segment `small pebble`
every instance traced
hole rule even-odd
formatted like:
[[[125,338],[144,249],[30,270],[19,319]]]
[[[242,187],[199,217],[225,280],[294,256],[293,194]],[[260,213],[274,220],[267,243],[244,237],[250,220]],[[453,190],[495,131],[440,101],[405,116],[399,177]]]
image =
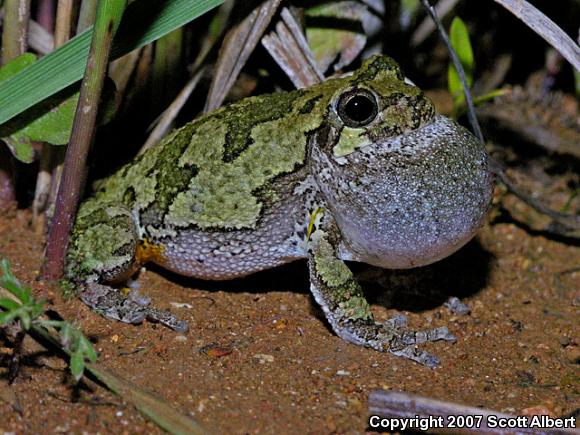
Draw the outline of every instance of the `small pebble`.
[[[450,310],[454,314],[463,316],[470,313],[470,308],[459,299],[456,297],[450,297],[443,305]]]

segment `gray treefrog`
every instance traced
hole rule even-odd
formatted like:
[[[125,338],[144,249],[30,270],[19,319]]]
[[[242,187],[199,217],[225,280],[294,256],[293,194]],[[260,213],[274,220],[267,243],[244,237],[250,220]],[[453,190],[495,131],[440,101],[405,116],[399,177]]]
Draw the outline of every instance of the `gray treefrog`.
[[[471,239],[485,218],[492,196],[492,178],[485,149],[464,127],[436,113],[432,104],[419,88],[407,82],[396,62],[384,56],[373,56],[350,76],[333,79],[307,89],[247,98],[203,116],[173,132],[159,144],[100,183],[96,194],[80,206],[66,260],[66,277],[78,287],[83,301],[106,316],[135,324],[147,317],[180,331],[188,327],[169,313],[157,310],[135,292],[125,296],[111,285],[128,280],[148,260],[180,274],[207,280],[229,280],[307,257],[311,290],[335,333],[349,342],[400,355],[432,367],[438,359],[416,347],[422,342],[454,339],[445,327],[417,333],[406,329],[400,318],[377,324],[359,284],[345,261],[363,262],[383,268],[409,268],[429,264],[451,254]]]

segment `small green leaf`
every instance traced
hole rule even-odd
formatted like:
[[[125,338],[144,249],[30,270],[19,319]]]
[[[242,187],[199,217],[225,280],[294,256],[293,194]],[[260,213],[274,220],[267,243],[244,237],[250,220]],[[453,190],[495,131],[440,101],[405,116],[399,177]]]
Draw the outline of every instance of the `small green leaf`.
[[[1,307],[7,310],[15,310],[22,306],[15,301],[11,299],[5,298],[0,298],[0,307]]]
[[[0,324],[3,325],[10,323],[17,317],[17,312],[15,311],[8,311],[6,312],[1,312],[0,315]]]
[[[71,355],[70,362],[70,369],[73,376],[77,382],[81,379],[84,371],[84,360],[82,352],[79,348]]]
[[[24,124],[22,127],[11,132],[9,138],[21,144],[36,141],[47,142],[54,145],[63,145],[67,143],[69,139],[79,94],[75,94],[63,100],[57,101],[53,99],[46,100],[43,104],[35,106],[32,110],[26,112],[12,121],[18,120],[20,125]],[[0,134],[6,131],[7,127],[12,127],[14,123],[10,122],[0,127]],[[22,120],[22,115],[28,115]]]
[[[493,99],[504,95],[507,93],[507,89],[503,89],[499,88],[501,89],[495,89],[483,95],[481,95],[475,98],[473,102],[475,106],[476,106],[482,103]]]
[[[68,322],[64,322],[61,329],[60,334],[60,338],[61,342],[65,348],[68,348],[71,342],[72,342],[73,332],[74,334],[73,327]]]
[[[473,53],[467,28],[465,24],[458,16],[453,19],[450,31],[450,37],[451,43],[457,54],[465,72],[466,80],[468,87],[471,87],[473,81],[474,61]],[[448,85],[449,91],[453,98],[455,107],[461,105],[463,101],[463,88],[457,72],[454,66],[450,63],[448,70]]]
[[[30,311],[33,319],[36,319],[43,313],[44,309],[44,301],[40,301],[40,302],[33,304]]]
[[[416,16],[420,5],[420,0],[400,0],[400,23],[403,29],[407,29],[412,22]]]
[[[6,259],[3,259],[0,266],[2,271],[2,276],[0,276],[0,286],[4,287],[7,290],[15,296],[21,301],[25,303],[30,299],[30,290],[22,286],[12,273],[9,265]]]
[[[25,53],[20,56],[14,59],[0,68],[0,82],[1,82],[11,77],[32,64],[36,61],[37,57],[32,53]]]
[[[79,348],[81,348],[82,349],[85,356],[89,361],[94,362],[97,360],[97,354],[92,344],[85,336],[81,334],[79,338]]]
[[[309,46],[321,71],[325,71],[332,65],[335,70],[339,70],[351,63],[365,47],[367,37],[363,27],[363,21],[372,17],[366,5],[351,1],[340,1],[336,2],[325,3],[311,7],[305,11],[306,19],[306,34]]]
[[[31,318],[28,312],[24,310],[20,310],[19,316],[22,327],[26,330],[30,329],[31,322]]]
[[[9,138],[5,137],[0,139],[4,141],[8,147],[13,156],[23,163],[32,163],[34,160],[34,150],[32,146],[29,142],[24,143],[20,143]]]
[[[54,145],[66,145],[69,141],[79,96],[79,92],[71,93],[74,87],[71,87],[45,100],[0,126],[0,138],[6,142],[16,158],[25,163],[31,163],[34,157],[32,145],[33,141],[44,142]],[[112,80],[106,80],[99,111],[99,122],[104,123],[112,119],[117,109],[115,102],[115,94],[116,90]]]
[[[40,319],[38,323],[42,326],[47,327],[53,327],[58,329],[62,328],[64,321],[57,320],[41,319]]]
[[[32,64],[36,61],[36,56],[31,53],[24,53],[24,54],[12,60],[12,61],[0,68],[0,82],[1,82],[15,75],[22,70],[23,70]],[[9,149],[16,158],[25,163],[29,163],[33,161],[34,154],[32,146],[30,143],[22,143],[14,139],[4,139]],[[2,134],[0,131],[0,139],[2,139]]]

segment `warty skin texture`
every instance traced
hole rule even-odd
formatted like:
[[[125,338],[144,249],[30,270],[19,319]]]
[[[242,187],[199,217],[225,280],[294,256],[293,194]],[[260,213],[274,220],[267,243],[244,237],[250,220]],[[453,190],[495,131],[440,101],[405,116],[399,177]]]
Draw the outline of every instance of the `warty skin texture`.
[[[375,55],[349,77],[331,80],[304,90],[248,98],[197,119],[169,135],[163,142],[100,183],[97,193],[80,207],[67,258],[66,277],[81,289],[81,298],[91,307],[112,318],[136,324],[147,317],[179,330],[186,328],[182,322],[149,306],[146,299],[136,296],[124,298],[110,285],[130,278],[144,262],[152,261],[183,275],[212,280],[232,279],[302,258],[309,260],[311,291],[337,334],[348,341],[410,358],[426,365],[435,365],[437,360],[413,346],[424,341],[452,338],[444,328],[415,334],[398,322],[375,323],[360,286],[343,260],[360,261],[386,268],[406,268],[427,264],[449,255],[468,241],[483,221],[490,202],[492,186],[485,149],[461,126],[436,114],[432,104],[416,86],[406,83],[398,66],[389,58]]]

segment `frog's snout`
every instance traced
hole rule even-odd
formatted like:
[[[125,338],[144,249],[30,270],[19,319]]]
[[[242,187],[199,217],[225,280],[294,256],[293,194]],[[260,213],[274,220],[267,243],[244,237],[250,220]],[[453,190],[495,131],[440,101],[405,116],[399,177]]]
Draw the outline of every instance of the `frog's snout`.
[[[345,250],[351,254],[351,259],[387,268],[409,268],[433,263],[455,252],[472,238],[483,223],[491,202],[493,183],[486,150],[467,130],[447,118],[438,115],[432,123],[415,131],[366,148],[350,156],[349,164],[358,175],[358,183],[339,183],[349,188],[340,191],[341,201],[333,201],[335,217],[345,240]]]

